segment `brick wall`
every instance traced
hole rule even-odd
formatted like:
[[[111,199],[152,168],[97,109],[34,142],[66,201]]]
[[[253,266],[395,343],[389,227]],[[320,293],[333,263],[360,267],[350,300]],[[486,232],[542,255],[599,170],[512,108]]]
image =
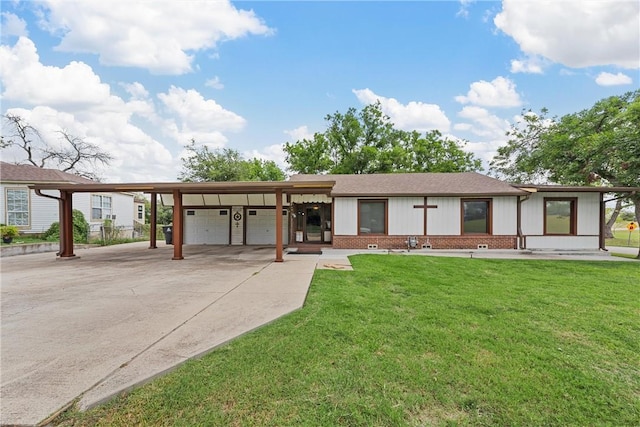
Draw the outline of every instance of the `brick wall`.
[[[478,245],[488,245],[488,249],[516,249],[517,236],[428,236],[416,236],[417,238],[419,247],[427,243],[431,244],[432,249],[477,249]],[[406,241],[408,236],[346,236],[334,235],[332,247],[336,249],[367,249],[369,244],[377,244],[379,249],[401,249],[407,247]]]

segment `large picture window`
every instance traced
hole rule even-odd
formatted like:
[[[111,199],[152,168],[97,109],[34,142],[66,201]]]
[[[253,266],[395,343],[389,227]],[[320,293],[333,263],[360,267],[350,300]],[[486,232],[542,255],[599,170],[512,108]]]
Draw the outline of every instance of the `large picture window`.
[[[577,234],[577,214],[576,210],[577,198],[544,198],[544,235],[573,235]]]
[[[386,200],[360,200],[358,208],[358,226],[360,235],[375,234],[387,234],[387,204]]]
[[[6,201],[7,225],[24,226],[29,226],[29,189],[6,189]]]
[[[112,196],[96,195],[92,195],[91,218],[93,220],[98,220],[111,219],[112,211]]]
[[[492,234],[491,223],[491,199],[464,199],[461,201],[462,227],[462,234]]]

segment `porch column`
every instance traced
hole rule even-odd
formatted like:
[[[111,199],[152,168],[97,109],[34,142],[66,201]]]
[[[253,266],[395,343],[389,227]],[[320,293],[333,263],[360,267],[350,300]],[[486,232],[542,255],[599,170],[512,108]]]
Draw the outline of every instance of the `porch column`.
[[[151,193],[150,214],[150,244],[149,249],[153,249],[157,248],[157,243],[156,239],[157,233],[157,193]]]
[[[282,214],[283,206],[282,193],[282,189],[275,189],[276,201],[276,228],[275,226],[276,234],[276,255],[275,262],[283,262],[283,243],[282,234],[283,230],[282,223]]]
[[[172,227],[173,234],[172,236],[173,240],[174,252],[173,260],[180,260],[184,259],[182,254],[183,232],[183,218],[182,195],[180,190],[173,190],[173,197],[174,204],[173,209],[173,229]]]
[[[68,191],[61,191],[61,198],[60,202],[61,206],[60,213],[61,213],[60,222],[60,249],[59,256],[62,258],[70,258],[75,256],[74,252],[73,231],[73,208],[72,203],[73,193]]]

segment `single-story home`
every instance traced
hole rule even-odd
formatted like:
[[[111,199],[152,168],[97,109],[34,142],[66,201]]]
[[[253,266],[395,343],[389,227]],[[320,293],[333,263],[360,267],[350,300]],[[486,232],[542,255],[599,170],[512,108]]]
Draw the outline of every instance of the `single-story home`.
[[[282,261],[282,246],[311,245],[315,244],[339,248],[362,249],[372,248],[387,249],[406,248],[409,243],[415,247],[436,249],[536,249],[593,250],[604,249],[604,225],[605,193],[639,193],[640,188],[514,185],[474,172],[462,173],[412,173],[357,175],[294,175],[286,182],[227,182],[36,185],[31,187],[39,191],[59,190],[63,213],[70,209],[68,201],[73,194],[114,191],[145,192],[151,195],[151,217],[155,216],[158,198],[163,205],[173,206],[174,259],[182,259],[182,244],[259,245],[276,245],[276,261]],[[155,247],[155,235],[152,229],[151,247]],[[72,249],[66,255],[73,256]]]
[[[31,165],[19,165],[0,161],[0,190],[3,194],[0,198],[0,223],[17,226],[22,234],[42,233],[48,230],[53,222],[59,222],[59,204],[57,200],[58,192],[49,190],[42,192],[45,197],[38,197],[35,190],[29,188],[38,185],[72,185],[95,184],[96,182],[79,176],[52,169],[42,168]],[[134,215],[134,194],[130,193],[108,192],[97,192],[93,193],[74,193],[73,198],[73,208],[80,210],[89,224],[91,232],[98,232],[106,219],[112,220],[115,225],[130,231],[133,227]]]

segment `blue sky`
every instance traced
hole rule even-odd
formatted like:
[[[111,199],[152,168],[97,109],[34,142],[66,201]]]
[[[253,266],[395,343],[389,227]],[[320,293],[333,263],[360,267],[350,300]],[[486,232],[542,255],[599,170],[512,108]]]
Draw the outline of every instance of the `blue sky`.
[[[435,130],[466,141],[466,148],[487,162],[505,141],[505,132],[524,109],[548,108],[553,116],[589,109],[597,100],[640,88],[640,4],[636,1],[579,0],[546,1],[484,1],[342,2],[274,1],[256,2],[198,1],[48,1],[3,1],[0,58],[2,113],[20,114],[41,131],[46,144],[59,145],[57,130],[63,129],[101,146],[115,157],[111,166],[99,172],[107,182],[175,181],[178,176],[185,145],[194,137],[199,144],[237,149],[246,156],[275,160],[284,167],[283,145],[325,130],[325,115],[378,101],[400,129]],[[10,149],[1,152],[4,161],[20,161],[20,153]]]

